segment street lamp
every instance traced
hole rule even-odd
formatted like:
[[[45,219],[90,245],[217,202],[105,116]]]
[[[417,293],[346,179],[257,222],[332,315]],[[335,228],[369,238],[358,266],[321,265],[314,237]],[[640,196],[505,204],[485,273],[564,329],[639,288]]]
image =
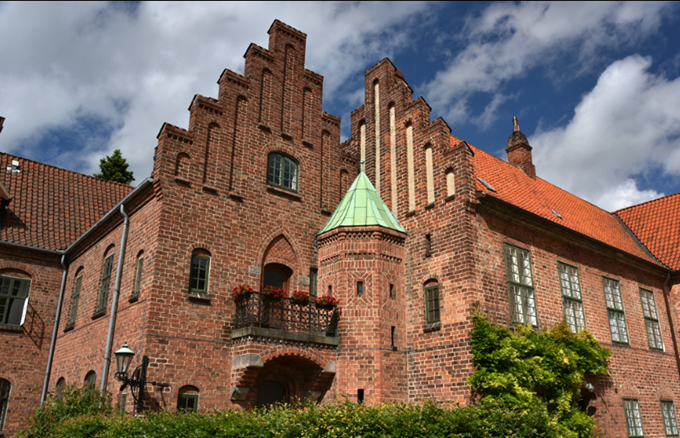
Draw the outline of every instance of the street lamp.
[[[146,383],[146,373],[149,361],[148,356],[143,356],[141,364],[128,377],[128,371],[133,357],[135,353],[130,349],[126,342],[120,349],[115,352],[117,367],[116,379],[124,383],[119,390],[122,391],[127,387],[125,386],[130,386],[132,395],[135,402],[135,410],[138,414],[143,411],[144,390]],[[148,382],[152,384],[156,386],[156,382]]]

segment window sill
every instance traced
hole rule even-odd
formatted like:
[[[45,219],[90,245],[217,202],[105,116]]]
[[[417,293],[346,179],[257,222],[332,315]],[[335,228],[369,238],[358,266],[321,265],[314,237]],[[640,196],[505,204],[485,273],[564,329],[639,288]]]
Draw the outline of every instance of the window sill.
[[[180,185],[188,187],[190,186],[190,182],[187,180],[183,178],[179,177],[175,177],[175,182]]]
[[[415,215],[416,213],[415,209],[410,211],[405,214],[405,217],[410,217]]]
[[[281,136],[284,140],[292,142],[293,141],[293,137],[291,135],[284,133],[282,133]]]
[[[449,202],[455,199],[456,197],[456,196],[454,193],[453,195],[447,196],[444,201],[447,202]]]
[[[218,192],[217,188],[207,185],[203,185],[202,189],[203,191],[217,196]]]
[[[277,188],[272,186],[268,186],[267,191],[273,194],[283,197],[287,198],[294,201],[300,202],[303,200],[302,199],[297,193],[288,191],[286,190]]]
[[[271,129],[267,126],[263,124],[260,124],[258,127],[259,129],[263,131],[271,134]]]
[[[23,328],[22,326],[18,326],[5,324],[0,324],[0,331],[17,332],[23,332]]]
[[[138,301],[139,299],[140,294],[138,293],[134,293],[129,297],[128,301],[129,303],[133,303]]]
[[[74,329],[75,325],[74,323],[70,323],[72,324],[67,324],[63,331],[65,333],[70,331]]]
[[[106,309],[101,309],[103,310],[96,311],[91,317],[92,320],[98,319],[106,314]]]
[[[303,146],[307,147],[308,148],[313,149],[313,144],[311,142],[307,141],[302,141]]]
[[[441,330],[441,322],[437,322],[433,323],[430,323],[423,326],[423,331],[424,333],[428,333]]]
[[[204,304],[210,304],[211,300],[209,294],[205,293],[193,292],[189,292],[188,295],[188,299],[191,301]]]
[[[432,203],[429,203],[425,206],[425,210],[427,210],[431,209],[435,207],[435,202],[430,202]]]

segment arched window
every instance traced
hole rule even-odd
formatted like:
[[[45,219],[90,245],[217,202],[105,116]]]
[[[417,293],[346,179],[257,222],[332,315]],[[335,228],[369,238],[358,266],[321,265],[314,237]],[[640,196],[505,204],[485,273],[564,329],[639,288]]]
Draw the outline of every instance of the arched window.
[[[197,249],[192,252],[189,291],[191,293],[208,294],[209,273],[211,256],[207,250]]]
[[[0,324],[9,325],[14,325],[18,326],[23,324],[28,300],[30,285],[30,279],[11,277],[7,276],[0,276]]]
[[[8,403],[10,392],[11,386],[9,381],[0,378],[0,433],[3,429],[4,425],[4,421]]]
[[[270,406],[276,403],[285,403],[287,400],[286,387],[280,383],[273,381],[266,381],[259,384],[257,388],[257,394],[256,407],[260,408]]]
[[[186,411],[197,411],[198,404],[199,392],[198,388],[188,385],[180,388],[178,392],[177,410]]]
[[[139,251],[137,258],[137,263],[135,277],[135,281],[132,296],[139,296],[141,289],[141,282],[143,277],[144,255],[144,251]]]
[[[114,250],[114,246],[112,245],[106,250],[100,284],[100,290],[95,314],[104,313],[107,306],[113,267]]]
[[[86,387],[93,389],[95,388],[96,382],[96,373],[92,370],[86,374],[84,382]]]
[[[435,323],[440,321],[440,309],[439,288],[437,280],[430,280],[425,283],[425,294],[426,316],[426,323],[430,324]]]
[[[294,160],[286,155],[279,153],[271,153],[268,158],[267,182],[271,185],[293,191],[298,191],[298,163]]]
[[[83,277],[83,268],[80,268],[76,274],[76,278],[72,295],[71,304],[71,308],[68,321],[66,327],[68,329],[72,328],[75,324],[77,316],[78,310],[79,299],[82,285]]]
[[[55,391],[55,397],[57,400],[61,400],[62,396],[62,392],[66,385],[66,382],[64,377],[62,377],[57,380]]]

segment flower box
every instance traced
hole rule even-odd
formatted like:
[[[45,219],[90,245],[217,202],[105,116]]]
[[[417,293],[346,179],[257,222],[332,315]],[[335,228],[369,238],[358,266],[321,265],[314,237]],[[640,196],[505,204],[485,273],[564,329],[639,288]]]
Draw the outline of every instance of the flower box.
[[[331,296],[321,296],[323,297],[318,297],[315,302],[317,308],[323,309],[325,310],[329,310],[333,309],[338,306],[339,302],[340,301]]]
[[[295,305],[302,306],[306,306],[310,303],[310,298],[309,293],[295,290],[292,294],[290,298],[290,302]]]

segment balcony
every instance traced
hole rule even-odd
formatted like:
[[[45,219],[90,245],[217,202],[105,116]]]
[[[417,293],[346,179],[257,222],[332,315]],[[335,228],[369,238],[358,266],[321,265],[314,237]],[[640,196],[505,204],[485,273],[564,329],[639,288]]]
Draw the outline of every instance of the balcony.
[[[303,342],[309,342],[334,346],[338,345],[337,331],[339,316],[337,308],[327,310],[318,308],[313,303],[303,306],[291,303],[288,298],[278,301],[272,301],[266,298],[260,293],[254,292],[248,296],[236,300],[236,310],[234,318],[234,326],[230,338],[235,339],[252,336]]]

